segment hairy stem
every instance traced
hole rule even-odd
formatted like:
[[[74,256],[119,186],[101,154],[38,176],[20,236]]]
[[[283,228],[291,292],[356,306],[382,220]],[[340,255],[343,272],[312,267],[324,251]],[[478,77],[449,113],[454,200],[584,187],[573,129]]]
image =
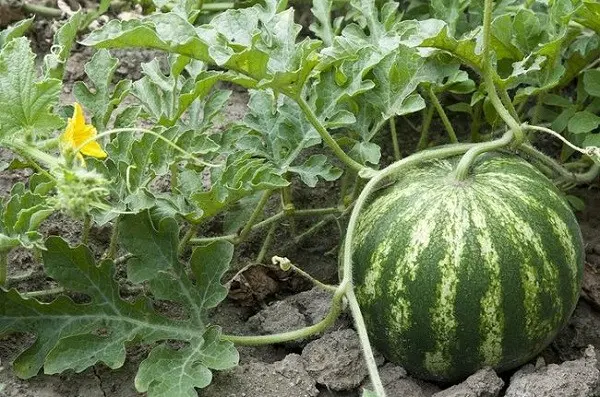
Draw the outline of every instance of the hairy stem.
[[[100,138],[122,132],[139,132],[151,135],[164,142],[178,152],[182,154],[185,158],[207,167],[220,167],[223,165],[207,163],[179,146],[171,140],[152,130],[139,127],[134,127],[130,128],[118,128],[105,131],[97,135],[84,140],[74,151],[78,154],[84,146],[91,142],[96,141]]]
[[[519,118],[518,113],[516,109],[513,104],[512,100],[508,94],[507,90],[505,88],[501,88],[499,91],[501,99],[504,105],[507,109],[512,118],[518,122],[519,122]]]
[[[429,138],[429,129],[432,121],[435,108],[434,106],[430,106],[423,114],[423,120],[422,124],[420,137],[419,141],[417,145],[417,151],[421,151],[427,147]]]
[[[483,36],[483,61],[483,76],[489,99],[499,115],[514,133],[515,144],[519,145],[526,139],[520,125],[517,121],[505,107],[499,97],[494,82],[494,71],[491,65],[491,24],[493,5],[493,0],[484,0]]]
[[[277,225],[276,223],[272,223],[266,235],[258,255],[257,254],[256,263],[263,263],[264,259],[265,258],[269,248],[271,245],[275,232]]]
[[[181,255],[183,254],[185,250],[187,245],[190,241],[196,234],[198,230],[199,224],[191,224],[188,229],[184,235],[181,239],[178,246],[178,254]]]
[[[284,213],[288,216],[293,215],[295,208],[292,199],[291,184],[280,189],[280,193],[282,209]],[[292,236],[296,234],[296,223],[294,219],[290,217],[289,224],[290,232]]]
[[[272,190],[268,190],[263,193],[258,203],[247,222],[239,234],[238,239],[242,241],[246,240],[258,218],[263,214],[265,206],[273,192]]]
[[[346,294],[350,310],[355,321],[355,326],[362,348],[363,354],[375,393],[380,397],[386,397],[386,392],[379,376],[377,364],[375,360],[373,351],[369,339],[364,319],[357,300],[353,289],[349,288]]]
[[[449,136],[451,143],[458,143],[458,139],[450,121],[447,116],[447,115],[442,106],[435,93],[431,85],[428,90],[429,97],[441,119],[444,126]]]
[[[309,281],[315,286],[327,291],[334,292],[337,290],[337,286],[328,285],[316,279],[306,272],[300,268],[294,265],[287,257],[272,256],[272,263],[279,266],[283,271],[293,271]]]
[[[7,276],[8,270],[7,272],[8,264],[8,252],[0,252],[0,287],[5,286],[7,283]]]
[[[396,121],[395,117],[391,117],[389,120],[391,137],[392,141],[394,156],[394,157],[396,161],[400,160],[402,156],[400,150],[399,146],[397,133],[396,128]]]
[[[362,165],[347,155],[329,133],[323,125],[318,119],[308,103],[301,97],[297,96],[291,96],[298,104],[306,117],[311,124],[317,131],[323,140],[340,160],[350,168],[358,172],[366,168],[370,169]]]
[[[573,144],[565,138],[560,134],[556,132],[551,129],[545,127],[523,124],[523,128],[527,130],[532,130],[547,133],[560,140],[566,145],[572,149],[576,151],[585,155],[591,156],[599,151],[597,147],[591,147],[581,148]]]
[[[105,258],[109,259],[113,259],[116,255],[117,251],[118,237],[118,224],[119,224],[118,220],[116,220],[113,225],[111,232],[109,247],[105,256]]]
[[[315,334],[322,332],[334,323],[341,313],[343,297],[346,291],[347,284],[340,284],[333,297],[331,307],[325,318],[319,322],[311,326],[292,331],[271,335],[249,336],[225,335],[221,335],[221,339],[233,342],[234,344],[250,346],[255,346],[287,342],[302,339]]]
[[[471,125],[471,142],[475,143],[480,141],[480,131],[482,123],[481,124],[482,105],[482,101],[478,101],[475,105],[473,109],[473,117]]]
[[[295,210],[291,216],[316,216],[333,214],[342,212],[341,208],[333,207],[328,207],[324,208]],[[229,241],[233,243],[239,243],[239,234],[230,234],[227,235],[211,237],[191,238],[189,244],[197,245],[210,243],[216,241]],[[286,217],[285,213],[282,211],[262,221],[257,223],[251,227],[251,231],[256,231],[272,224]]]
[[[493,150],[499,149],[506,146],[512,142],[513,138],[513,133],[510,129],[501,139],[493,141],[482,143],[471,149],[462,157],[457,166],[455,172],[455,176],[456,180],[461,181],[467,178],[469,169],[476,157],[483,153]]]
[[[179,185],[179,165],[177,162],[173,162],[169,167],[170,173],[170,184],[172,189],[177,189]]]
[[[600,171],[600,166],[597,162],[592,164],[587,171],[580,173],[575,173],[564,167],[556,161],[530,145],[521,145],[517,150],[541,162],[545,166],[549,168],[560,177],[570,182],[578,184],[583,184],[592,182],[596,178],[597,178]]]
[[[62,16],[62,11],[56,8],[49,7],[41,5],[29,3],[26,2],[22,4],[21,9],[26,12],[45,17],[54,18],[58,18]]]

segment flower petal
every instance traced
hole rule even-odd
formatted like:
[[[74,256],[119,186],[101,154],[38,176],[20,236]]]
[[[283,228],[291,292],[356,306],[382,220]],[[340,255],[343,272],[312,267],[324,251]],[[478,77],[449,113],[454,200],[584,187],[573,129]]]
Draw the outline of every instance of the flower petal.
[[[102,159],[107,157],[107,153],[102,149],[98,142],[94,141],[92,141],[84,146],[81,150],[80,152],[85,155],[93,157]]]
[[[72,120],[75,127],[77,127],[76,129],[85,127],[85,116],[82,108],[80,104],[76,102],[75,102],[73,106],[74,106],[74,111]]]

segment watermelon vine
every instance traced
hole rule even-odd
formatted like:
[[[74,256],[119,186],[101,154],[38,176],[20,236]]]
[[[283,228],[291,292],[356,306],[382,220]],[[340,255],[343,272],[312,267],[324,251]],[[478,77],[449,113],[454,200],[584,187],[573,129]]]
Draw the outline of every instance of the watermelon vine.
[[[571,19],[597,36],[600,8],[590,2],[550,4],[547,18],[559,26],[556,40],[546,43],[521,37],[518,46],[510,40],[493,49],[493,29],[502,30],[519,18],[535,27],[534,1],[498,11],[499,18],[493,20],[493,0],[484,0],[483,9],[462,20],[470,3],[454,8],[447,23],[445,5],[435,4],[399,10],[399,3],[351,0],[349,13],[335,18],[337,6],[331,0],[314,0],[312,34],[303,36],[286,1],[267,0],[245,8],[210,6],[197,1],[143,1],[150,15],[126,21],[113,20],[88,33],[91,21],[110,7],[107,0],[93,13],[74,12],[56,35],[54,51],[46,56],[40,74],[29,42],[22,36],[33,21],[22,21],[0,33],[0,107],[0,145],[19,157],[0,167],[32,170],[28,183],[16,183],[0,208],[0,332],[35,332],[39,339],[15,360],[14,369],[22,378],[68,370],[81,371],[101,361],[113,369],[124,364],[127,345],[141,341],[152,346],[135,376],[136,389],[154,397],[189,396],[210,384],[213,371],[228,370],[239,363],[235,345],[266,345],[298,340],[325,331],[347,307],[353,317],[375,396],[386,397],[371,342],[391,361],[426,379],[457,380],[486,365],[503,370],[528,361],[553,338],[572,312],[579,290],[583,257],[580,231],[570,208],[558,189],[544,175],[557,176],[564,187],[593,182],[600,172],[599,133],[600,83],[577,88],[575,103],[548,93],[582,75],[581,81],[600,81],[594,58],[600,56],[600,43],[566,34]],[[253,264],[270,261],[285,271],[293,271],[332,294],[331,308],[322,320],[304,328],[272,335],[230,335],[209,320],[209,311],[223,301],[233,280],[247,268],[241,268],[229,282],[220,282],[233,262],[235,247],[248,241],[257,230],[266,232]],[[326,285],[271,250],[280,221],[287,220],[296,244],[333,217],[337,221],[349,215],[340,253],[339,285]],[[20,293],[8,271],[8,253],[17,247],[32,250],[43,260],[45,273],[61,286],[46,290]],[[146,47],[170,53],[165,66],[155,59],[143,65],[142,79],[113,82],[118,63],[107,48]],[[85,68],[87,78],[73,85],[74,105],[59,106],[59,95],[69,53],[83,30],[83,45],[98,49]],[[292,191],[293,182],[308,188],[341,178],[339,204],[321,208],[297,208]],[[62,237],[44,236],[39,226],[57,211],[81,222],[80,245],[74,247]],[[245,118],[222,128],[220,116],[232,93],[229,84],[250,90]],[[535,148],[528,140],[536,132],[562,140],[564,156],[581,155],[569,168]],[[504,355],[500,332],[518,315],[525,342]],[[403,158],[396,126],[404,121],[419,134],[416,153]],[[89,246],[94,226],[111,226],[109,247],[95,258]],[[374,137],[388,125],[394,162],[380,170],[382,152]],[[460,132],[450,112],[469,113],[471,143],[459,143]],[[437,116],[450,145],[429,147],[433,137],[429,130]],[[183,318],[172,318],[152,306],[158,299],[182,306]],[[511,238],[495,238],[483,230],[491,218],[499,221]],[[296,217],[322,217],[304,233],[296,235]],[[201,234],[214,219],[224,218],[223,235]],[[523,299],[523,306],[503,315],[508,293]],[[471,95],[471,101],[446,106],[441,95]],[[452,365],[451,356],[465,346],[465,366]],[[537,95],[530,124],[525,123],[528,97]],[[411,124],[406,116],[423,111],[420,128]],[[493,61],[501,49],[512,69]],[[152,184],[167,177],[169,188],[159,192]],[[280,212],[265,216],[276,195]],[[571,52],[561,50],[566,40],[578,41]],[[90,301],[83,304],[68,293],[84,294]],[[542,249],[552,249],[555,257],[547,259]],[[126,273],[127,286],[116,276],[117,272]],[[133,291],[131,300],[120,295],[128,288]],[[467,308],[453,312],[457,299]],[[516,252],[494,249],[504,243]],[[474,72],[482,78],[479,87],[471,77]],[[545,99],[562,114],[547,110]],[[48,303],[37,298],[61,295]],[[529,223],[528,212],[541,219]],[[460,334],[455,316],[463,320]],[[135,107],[124,101],[131,94]],[[487,122],[492,133],[482,134]]]

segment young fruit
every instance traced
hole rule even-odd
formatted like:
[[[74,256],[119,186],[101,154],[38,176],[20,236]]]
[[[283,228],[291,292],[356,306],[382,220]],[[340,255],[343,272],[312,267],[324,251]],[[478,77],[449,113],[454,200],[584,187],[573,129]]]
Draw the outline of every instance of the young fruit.
[[[453,174],[458,158],[428,162],[405,171],[392,186],[378,192],[360,217],[355,240],[354,275],[357,297],[365,318],[371,341],[389,360],[401,365],[418,377],[431,380],[450,381],[461,379],[487,365],[501,371],[516,367],[531,359],[550,343],[572,314],[578,298],[582,278],[584,254],[581,232],[570,207],[552,183],[531,165],[516,156],[495,153],[480,156],[472,167],[467,180],[457,181]]]

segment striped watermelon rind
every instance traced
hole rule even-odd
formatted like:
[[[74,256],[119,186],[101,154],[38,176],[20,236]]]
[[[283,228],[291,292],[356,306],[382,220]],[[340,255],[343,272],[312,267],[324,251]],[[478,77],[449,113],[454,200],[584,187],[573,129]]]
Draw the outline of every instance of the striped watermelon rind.
[[[405,171],[392,186],[378,192],[360,215],[354,240],[353,271],[356,293],[373,345],[391,361],[399,364],[415,375],[424,379],[443,381],[459,380],[488,365],[499,371],[508,370],[527,362],[550,343],[572,314],[578,299],[583,273],[584,252],[581,232],[573,212],[557,188],[534,167],[515,155],[489,153],[476,159],[466,180],[458,182],[452,174],[461,156],[426,162]]]

